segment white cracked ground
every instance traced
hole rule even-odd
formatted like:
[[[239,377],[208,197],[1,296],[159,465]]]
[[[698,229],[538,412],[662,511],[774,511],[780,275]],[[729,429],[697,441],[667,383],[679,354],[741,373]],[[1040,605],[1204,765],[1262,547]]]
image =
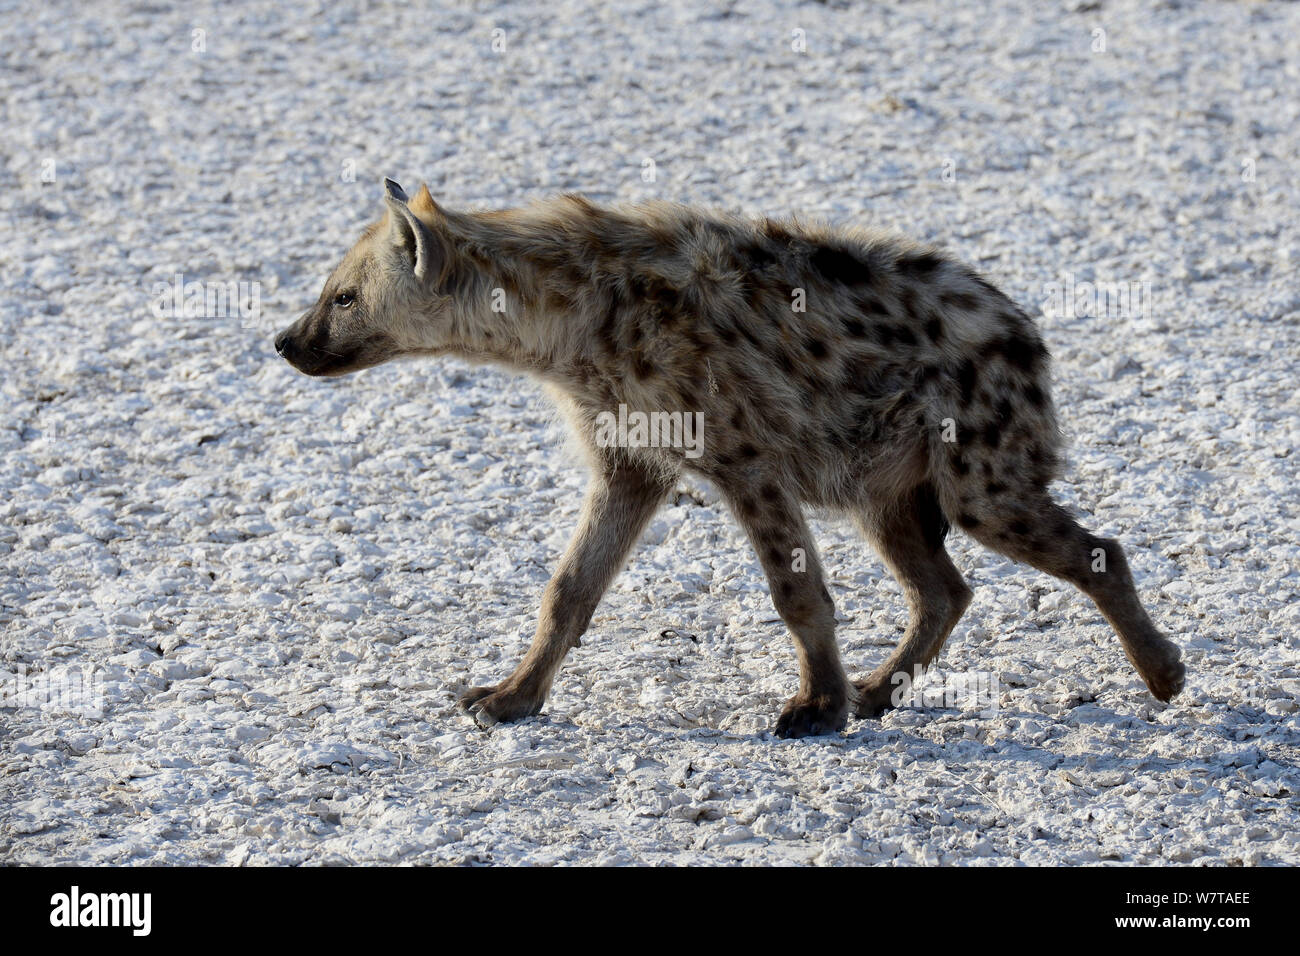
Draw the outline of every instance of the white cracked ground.
[[[267,1],[173,9],[156,3],[2,4],[0,57],[0,284],[0,622],[8,698],[0,714],[0,861],[15,863],[1151,863],[1298,864],[1298,323],[1299,4],[1023,3],[978,12],[951,4],[688,3],[560,3],[409,9],[376,2],[310,6],[296,16]],[[454,362],[397,364],[333,382],[300,377],[273,354],[271,335],[303,310],[360,228],[378,214],[383,175],[457,206],[505,206],[566,189],[608,201],[660,197],[733,209],[878,225],[944,244],[1042,317],[1071,454],[1059,497],[1126,545],[1147,606],[1186,652],[1188,690],[1168,707],[1150,698],[1094,607],[1064,584],[951,536],[977,597],[943,653],[939,676],[996,678],[996,706],[908,707],[830,738],[779,742],[766,732],[797,679],[793,653],[746,543],[710,488],[692,483],[663,510],[563,670],[542,717],[484,733],[452,706],[463,687],[502,678],[527,645],[540,592],[576,518],[584,479],[535,384]],[[865,672],[897,641],[905,619],[898,588],[846,524],[817,520],[849,668]],[[257,315],[155,315],[152,288],[180,273],[190,282],[260,282]],[[1051,283],[1146,282],[1143,306],[1100,317],[1052,308]],[[41,678],[83,671],[101,679],[102,713],[38,699]]]

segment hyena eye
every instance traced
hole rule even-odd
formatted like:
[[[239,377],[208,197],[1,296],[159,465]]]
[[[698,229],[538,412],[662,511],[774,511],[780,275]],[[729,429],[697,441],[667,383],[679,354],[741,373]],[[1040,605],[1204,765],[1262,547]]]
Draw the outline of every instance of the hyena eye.
[[[350,293],[344,292],[336,295],[333,300],[334,304],[340,307],[346,308],[353,304],[355,297]]]

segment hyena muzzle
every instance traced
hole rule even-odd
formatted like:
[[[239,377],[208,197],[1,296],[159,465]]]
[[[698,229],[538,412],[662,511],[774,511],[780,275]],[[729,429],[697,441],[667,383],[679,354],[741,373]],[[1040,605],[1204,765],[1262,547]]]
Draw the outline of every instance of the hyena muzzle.
[[[563,658],[587,629],[595,608],[643,529],[685,468],[715,483],[748,536],[768,578],[775,607],[795,639],[801,682],[775,724],[779,737],[838,732],[852,710],[865,718],[889,708],[897,680],[932,662],[973,596],[944,548],[951,523],[998,552],[1070,582],[1091,597],[1118,635],[1124,651],[1155,697],[1168,702],[1184,685],[1180,652],[1147,617],[1120,544],[1085,531],[1048,493],[1059,470],[1060,439],[1050,393],[1048,353],[1031,318],[984,279],[939,251],[895,236],[769,220],[749,221],[665,203],[608,209],[572,194],[506,212],[460,212],[441,207],[424,187],[413,199],[387,180],[384,217],[366,231],[329,278],[315,306],[276,338],[276,350],[304,374],[338,375],[399,357],[446,355],[502,365],[540,378],[570,420],[589,458],[591,477],[577,532],[545,591],[532,644],[513,674],[495,686],[470,689],[460,702],[484,726],[538,713]],[[833,603],[802,511],[806,505],[850,516],[877,550],[904,590],[911,618],[898,648],[867,677],[850,682],[839,661]],[[611,415],[627,412],[702,415],[705,439],[697,452],[602,434]]]

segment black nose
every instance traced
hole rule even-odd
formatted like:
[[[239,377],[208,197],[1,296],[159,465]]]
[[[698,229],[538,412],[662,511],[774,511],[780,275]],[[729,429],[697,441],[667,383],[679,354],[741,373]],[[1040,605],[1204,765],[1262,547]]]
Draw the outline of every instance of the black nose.
[[[288,330],[284,330],[277,335],[274,342],[275,348],[278,354],[283,355],[286,345],[288,337]]]

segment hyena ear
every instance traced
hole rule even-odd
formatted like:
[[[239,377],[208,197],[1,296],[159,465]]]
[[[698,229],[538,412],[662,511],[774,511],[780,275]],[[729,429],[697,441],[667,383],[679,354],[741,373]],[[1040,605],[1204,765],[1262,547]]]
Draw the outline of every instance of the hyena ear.
[[[395,200],[403,204],[408,203],[408,197],[400,185],[396,182],[386,177],[383,182],[386,200]]]
[[[409,207],[407,196],[399,185],[390,179],[385,179],[385,202],[389,211],[388,242],[403,253],[417,281],[423,282],[428,276],[441,268],[441,252],[436,238],[431,231]]]
[[[436,217],[441,211],[432,196],[426,183],[422,183],[421,187],[416,196],[408,202],[408,207],[418,215]]]

